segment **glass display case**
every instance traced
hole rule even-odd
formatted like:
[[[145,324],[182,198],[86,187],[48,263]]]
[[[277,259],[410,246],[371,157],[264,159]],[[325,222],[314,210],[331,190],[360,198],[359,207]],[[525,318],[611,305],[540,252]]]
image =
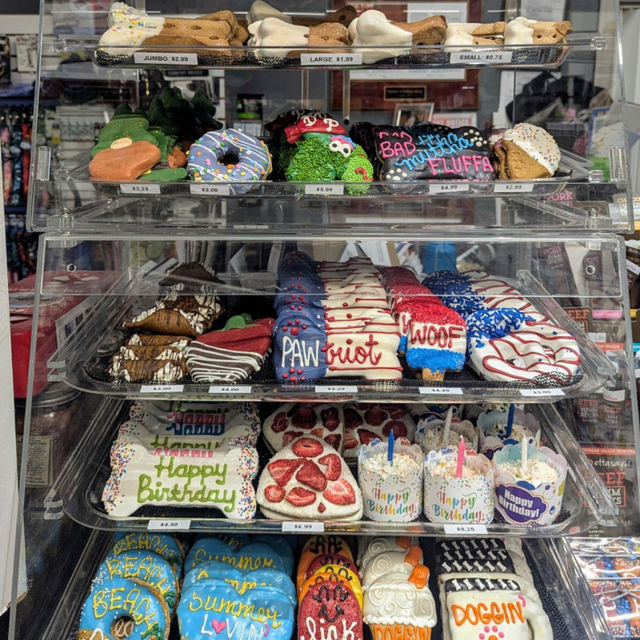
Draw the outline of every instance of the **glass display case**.
[[[571,550],[569,538],[632,534],[640,523],[636,446],[638,424],[623,233],[632,228],[617,1],[542,7],[528,1],[385,2],[355,7],[314,2],[274,8],[261,2],[212,7],[201,3],[83,4],[42,0],[35,143],[29,218],[32,229],[42,232],[35,289],[29,390],[24,407],[21,480],[28,593],[12,602],[10,638],[206,639],[224,631],[239,640],[229,621],[191,629],[182,605],[211,578],[215,589],[228,589],[196,563],[221,544],[235,570],[244,547],[262,545],[246,566],[272,555],[302,573],[291,601],[304,611],[309,535],[328,535],[317,547],[345,544],[346,565],[361,571],[365,637],[390,640],[374,622],[364,557],[379,538],[412,546],[412,588],[434,601],[429,634],[450,637],[449,601],[469,574],[484,589],[517,591],[544,622],[544,638],[608,640],[612,635]],[[105,574],[125,540],[162,555],[155,542],[164,540],[180,557],[171,570],[176,587],[157,625],[148,625],[112,591],[131,587],[128,573]],[[432,469],[456,458],[451,480],[463,480],[466,466],[480,465],[477,517],[452,507]],[[384,492],[375,482],[374,450],[382,445],[394,478],[394,455],[414,456],[413,487]],[[478,560],[448,578],[450,541],[469,551],[488,548],[497,565]],[[523,637],[538,639],[541,626],[523,620]],[[100,605],[106,579],[110,606]],[[407,507],[388,506],[406,495]]]

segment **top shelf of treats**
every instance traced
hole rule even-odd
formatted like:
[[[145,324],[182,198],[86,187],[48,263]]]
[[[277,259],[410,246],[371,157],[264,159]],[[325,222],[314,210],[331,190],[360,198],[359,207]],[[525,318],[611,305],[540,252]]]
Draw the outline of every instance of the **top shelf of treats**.
[[[607,47],[607,38],[575,34],[569,21],[540,22],[522,17],[490,23],[448,22],[446,16],[420,11],[421,20],[415,19],[416,14],[404,6],[390,4],[360,12],[348,5],[319,17],[285,14],[262,0],[256,0],[245,15],[226,10],[199,16],[164,16],[138,10],[121,3],[111,4],[104,31],[99,37],[63,37],[51,43],[54,52],[84,50],[96,65],[109,67],[142,68],[195,66],[203,68],[250,69],[299,68],[344,69],[395,69],[455,67],[462,68],[492,66],[506,68],[553,68],[562,64],[571,49],[595,50]]]

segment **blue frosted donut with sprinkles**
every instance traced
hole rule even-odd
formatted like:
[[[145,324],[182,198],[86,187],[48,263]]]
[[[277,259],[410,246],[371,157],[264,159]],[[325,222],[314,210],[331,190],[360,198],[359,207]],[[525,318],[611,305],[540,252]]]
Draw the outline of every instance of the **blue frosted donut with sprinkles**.
[[[191,179],[195,181],[234,182],[249,182],[265,180],[271,172],[272,165],[269,151],[264,143],[257,138],[235,129],[224,129],[206,133],[191,146],[189,150],[187,170]]]

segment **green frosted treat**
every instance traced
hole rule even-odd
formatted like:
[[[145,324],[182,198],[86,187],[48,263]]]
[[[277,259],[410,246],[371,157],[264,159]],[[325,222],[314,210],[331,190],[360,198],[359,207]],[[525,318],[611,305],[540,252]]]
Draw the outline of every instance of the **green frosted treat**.
[[[112,119],[119,119],[123,117],[129,117],[135,113],[131,109],[128,104],[124,103],[119,105],[115,110]],[[139,114],[134,114],[137,115]]]
[[[100,151],[110,148],[115,141],[120,139],[127,138],[133,142],[144,141],[148,141],[157,146],[156,138],[148,131],[149,121],[139,116],[131,114],[128,115],[122,114],[117,117],[111,119],[100,131],[97,144],[93,148],[89,154],[92,158]]]
[[[196,117],[199,122],[202,133],[221,129],[223,124],[215,119],[216,107],[213,103],[207,96],[205,92],[202,88],[198,88],[195,93],[191,101]]]
[[[184,167],[174,168],[175,169],[166,168],[155,169],[148,173],[141,175],[137,180],[165,182],[184,180],[188,174],[187,170]]]
[[[154,128],[161,128],[167,135],[179,136],[179,128],[178,123],[173,121],[160,98],[155,98],[150,105],[147,113],[150,125]]]
[[[286,179],[292,182],[324,182],[338,180],[349,182],[367,182],[373,180],[373,168],[362,148],[345,136],[335,136],[323,133],[309,133],[304,135],[302,140],[294,145],[294,153],[288,166],[285,171]],[[360,193],[366,191],[367,186],[348,186],[349,193]]]
[[[175,136],[167,135],[160,127],[152,127],[148,130],[154,137],[161,152],[161,158],[160,163],[167,163],[168,161],[167,155],[172,152],[177,140]]]

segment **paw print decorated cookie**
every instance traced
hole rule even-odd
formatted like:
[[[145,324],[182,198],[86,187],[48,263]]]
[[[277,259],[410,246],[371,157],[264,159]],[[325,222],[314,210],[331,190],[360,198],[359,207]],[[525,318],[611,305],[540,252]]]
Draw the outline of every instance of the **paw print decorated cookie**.
[[[258,501],[265,516],[272,519],[315,519],[330,520],[334,519],[357,520],[362,516],[362,499],[359,487],[342,457],[336,453],[335,449],[322,440],[314,436],[302,436],[293,441],[273,457],[262,472],[258,487]]]

